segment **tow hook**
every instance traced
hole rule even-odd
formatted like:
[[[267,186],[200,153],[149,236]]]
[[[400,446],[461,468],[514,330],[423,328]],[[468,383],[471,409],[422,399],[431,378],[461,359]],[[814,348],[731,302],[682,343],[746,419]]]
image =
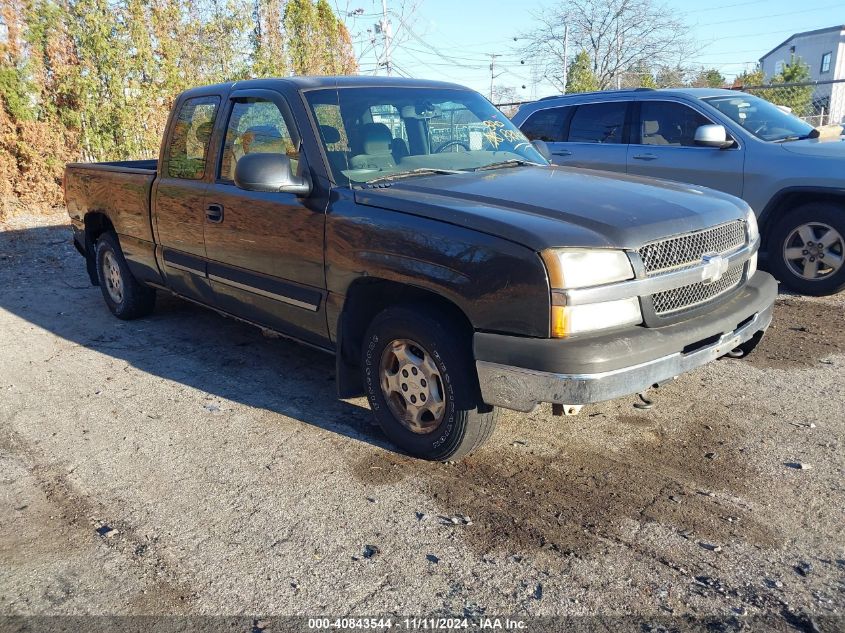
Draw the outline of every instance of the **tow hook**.
[[[654,406],[654,402],[646,397],[646,392],[641,392],[637,394],[639,401],[634,403],[634,407],[638,409],[645,410],[651,410]]]
[[[552,403],[552,412],[553,416],[573,416],[578,414],[582,410],[583,405],[576,405],[556,403]]]
[[[726,356],[730,357],[731,358],[741,358],[745,356],[745,352],[739,347],[737,347],[727,353]]]

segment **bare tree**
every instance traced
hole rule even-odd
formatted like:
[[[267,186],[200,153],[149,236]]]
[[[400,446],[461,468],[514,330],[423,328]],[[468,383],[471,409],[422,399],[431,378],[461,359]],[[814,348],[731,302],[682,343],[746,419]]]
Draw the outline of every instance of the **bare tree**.
[[[566,0],[534,16],[539,25],[524,37],[531,43],[522,50],[526,57],[538,57],[546,64],[546,76],[558,89],[565,90],[564,71],[576,52],[585,50],[589,56],[601,90],[621,85],[626,73],[641,72],[642,68],[679,65],[694,50],[688,26],[659,0]],[[568,25],[568,46],[564,46],[564,35]]]
[[[492,102],[498,106],[501,104],[513,104],[519,102],[519,96],[516,88],[511,86],[495,85],[492,92]],[[506,105],[499,108],[509,118],[513,116],[518,109],[518,105]]]

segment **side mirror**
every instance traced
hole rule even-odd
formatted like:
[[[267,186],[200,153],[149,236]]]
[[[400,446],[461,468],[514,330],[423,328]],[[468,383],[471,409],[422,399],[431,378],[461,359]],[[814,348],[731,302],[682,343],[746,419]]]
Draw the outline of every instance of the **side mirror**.
[[[235,168],[234,181],[236,186],[244,190],[266,192],[284,192],[304,196],[309,194],[311,190],[311,183],[305,178],[296,176],[292,170],[290,159],[285,154],[275,153],[256,153],[244,155],[238,160]]]
[[[695,130],[694,140],[695,144],[701,146],[723,149],[730,147],[734,145],[734,141],[727,138],[727,131],[723,125],[709,124],[700,126]]]
[[[546,160],[551,161],[551,153],[547,145],[544,141],[538,139],[530,141],[532,145]]]

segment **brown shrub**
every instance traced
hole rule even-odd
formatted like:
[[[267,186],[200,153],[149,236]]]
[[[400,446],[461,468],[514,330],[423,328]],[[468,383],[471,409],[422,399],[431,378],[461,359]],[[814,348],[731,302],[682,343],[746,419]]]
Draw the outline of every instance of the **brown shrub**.
[[[77,138],[62,126],[53,121],[13,121],[9,116],[0,97],[0,216],[18,203],[37,208],[53,207],[62,204],[62,178],[65,163],[78,159]]]

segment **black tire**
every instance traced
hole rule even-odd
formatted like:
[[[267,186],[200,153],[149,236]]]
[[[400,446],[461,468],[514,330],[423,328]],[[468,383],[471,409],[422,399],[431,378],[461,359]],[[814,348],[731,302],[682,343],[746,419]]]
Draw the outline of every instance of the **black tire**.
[[[440,461],[454,460],[470,453],[483,444],[494,432],[499,410],[482,403],[471,351],[471,334],[459,325],[422,305],[389,307],[378,314],[370,325],[363,341],[361,366],[366,393],[375,418],[390,441],[399,448],[414,456],[429,460]],[[396,397],[389,403],[382,387],[382,359],[387,347],[404,340],[416,343],[420,347],[410,348],[424,352],[437,371],[436,390],[445,407],[439,422],[430,421],[435,427],[427,432],[412,430],[395,415],[391,408],[396,408]]]
[[[845,264],[834,273],[812,280],[801,276],[786,257],[784,249],[793,232],[803,225],[814,223],[829,226],[845,239],[845,208],[831,203],[821,202],[811,202],[795,208],[776,221],[771,230],[767,246],[769,267],[774,276],[786,286],[795,292],[806,295],[821,296],[837,293],[845,287]],[[838,253],[840,257],[845,256],[840,242]]]
[[[154,310],[156,294],[154,289],[141,284],[134,278],[122,253],[117,236],[113,233],[107,232],[100,236],[96,244],[96,267],[99,284],[106,304],[113,315],[123,320],[130,320],[149,315]],[[105,271],[106,265],[120,281],[120,293],[115,295],[114,285]]]

